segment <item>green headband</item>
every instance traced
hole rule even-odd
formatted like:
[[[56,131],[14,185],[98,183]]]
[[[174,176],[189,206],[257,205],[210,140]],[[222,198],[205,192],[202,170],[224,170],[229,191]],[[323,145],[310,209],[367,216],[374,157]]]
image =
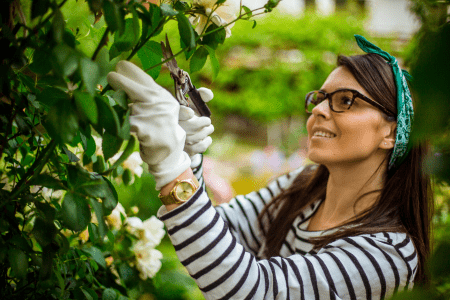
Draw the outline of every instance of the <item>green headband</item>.
[[[407,71],[403,70],[399,67],[397,59],[373,44],[363,37],[359,35],[355,35],[355,37],[359,47],[366,53],[374,53],[383,57],[391,66],[393,70],[397,92],[397,121],[396,140],[389,164],[389,170],[393,167],[398,167],[406,157],[409,151],[408,143],[409,143],[411,132],[414,115],[412,99],[410,91],[406,80],[411,81],[412,77]]]

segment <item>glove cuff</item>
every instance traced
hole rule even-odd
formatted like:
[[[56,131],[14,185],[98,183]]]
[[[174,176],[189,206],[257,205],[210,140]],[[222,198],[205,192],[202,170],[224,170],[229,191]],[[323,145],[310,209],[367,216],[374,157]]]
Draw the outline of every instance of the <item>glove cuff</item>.
[[[166,185],[177,178],[180,175],[189,168],[191,164],[191,160],[186,152],[182,151],[177,161],[171,154],[168,157],[158,164],[153,166],[149,166],[149,172],[153,174],[155,178],[156,185],[155,189],[159,190]]]

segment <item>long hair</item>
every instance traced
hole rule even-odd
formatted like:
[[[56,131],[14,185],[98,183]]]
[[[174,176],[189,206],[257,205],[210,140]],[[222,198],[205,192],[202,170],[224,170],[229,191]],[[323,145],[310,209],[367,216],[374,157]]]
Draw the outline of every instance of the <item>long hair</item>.
[[[427,283],[425,264],[430,252],[431,218],[433,211],[433,198],[430,179],[422,170],[423,161],[428,147],[424,144],[415,144],[400,166],[386,171],[383,189],[370,192],[379,192],[380,194],[375,204],[344,224],[336,232],[310,240],[316,250],[340,238],[363,234],[383,232],[406,232],[412,240],[418,253],[418,268],[415,279],[416,283],[423,284]],[[306,167],[294,180],[292,185],[268,203],[259,216],[259,222],[262,227],[264,216],[276,210],[277,212],[266,233],[266,257],[279,256],[280,249],[293,221],[307,205],[319,199],[324,199],[326,194],[326,187],[329,175],[328,169],[323,165],[315,166],[311,165]],[[363,88],[378,102],[393,112],[397,111],[396,89],[393,72],[391,68],[382,57],[376,54],[366,54],[354,56],[339,56],[337,64],[348,69]],[[383,116],[389,120],[395,120],[396,116]],[[390,158],[392,150],[385,159]]]

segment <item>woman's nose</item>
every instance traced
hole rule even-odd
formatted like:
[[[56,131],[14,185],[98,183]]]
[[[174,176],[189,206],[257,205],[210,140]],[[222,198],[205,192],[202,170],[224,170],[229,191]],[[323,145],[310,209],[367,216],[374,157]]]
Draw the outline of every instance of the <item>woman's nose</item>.
[[[330,118],[331,112],[329,105],[329,100],[327,99],[321,102],[313,108],[312,112],[316,117],[321,116],[325,118],[326,119]]]

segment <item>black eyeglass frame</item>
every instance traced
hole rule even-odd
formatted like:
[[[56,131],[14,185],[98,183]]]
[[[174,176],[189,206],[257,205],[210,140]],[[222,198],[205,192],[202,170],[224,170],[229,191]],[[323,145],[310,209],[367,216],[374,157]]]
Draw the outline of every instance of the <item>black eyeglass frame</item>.
[[[305,109],[307,113],[313,113],[308,111],[308,105],[311,103],[315,104],[316,106],[324,100],[329,99],[328,103],[330,108],[334,112],[341,113],[346,111],[338,111],[334,110],[331,99],[334,94],[338,92],[344,91],[348,91],[352,92],[353,96],[351,100],[351,104],[349,106],[347,110],[349,110],[353,104],[356,98],[359,98],[364,101],[370,104],[379,109],[388,115],[388,116],[396,118],[396,114],[386,108],[377,102],[365,96],[358,91],[352,89],[342,88],[343,89],[338,89],[330,93],[325,92],[321,90],[312,91],[306,94],[305,99]],[[319,102],[315,103],[312,101],[308,100],[308,98],[313,98],[309,96],[315,93],[320,93],[324,95],[324,98]]]

